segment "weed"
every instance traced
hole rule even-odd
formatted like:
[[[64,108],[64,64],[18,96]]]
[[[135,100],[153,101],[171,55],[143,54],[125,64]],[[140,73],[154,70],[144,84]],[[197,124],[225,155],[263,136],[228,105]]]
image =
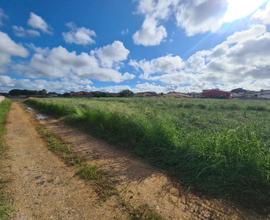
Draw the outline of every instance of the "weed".
[[[36,128],[41,137],[45,140],[49,149],[60,157],[67,165],[76,166],[76,170],[77,170],[76,174],[81,178],[85,180],[89,181],[95,185],[96,191],[101,198],[105,200],[109,197],[115,194],[116,190],[114,186],[114,183],[104,171],[98,170],[96,166],[86,163],[86,161],[75,152],[73,150],[71,145],[64,142],[60,137],[53,133],[48,131],[44,126],[40,125],[36,127]]]
[[[82,164],[78,170],[76,174],[82,178],[88,180],[93,180],[98,181],[102,179],[102,176],[100,172],[98,172],[97,167],[93,165],[87,164]]]
[[[0,188],[0,219],[9,219],[9,217],[12,211],[10,199],[10,196],[5,190],[7,182],[5,180],[4,182],[1,175]],[[3,137],[5,130],[5,128],[6,118],[10,108],[11,103],[10,101],[6,99],[0,103],[0,159],[2,160],[5,148],[5,143]],[[0,170],[2,170],[2,161],[0,163]]]
[[[111,98],[107,99],[30,99],[27,103],[47,114],[56,114],[60,117],[64,117],[67,122],[85,130],[93,135],[122,146],[129,146],[133,152],[149,161],[154,165],[165,170],[171,175],[177,178],[185,185],[193,188],[211,196],[230,200],[244,206],[263,212],[269,211],[270,195],[270,153],[269,149],[270,141],[269,133],[270,129],[270,121],[269,102],[233,100],[181,99],[160,98],[156,99],[132,98]],[[251,206],[249,201],[253,201]]]
[[[150,209],[148,205],[143,205],[135,209],[131,212],[131,220],[162,220],[162,217],[154,211],[151,209]]]

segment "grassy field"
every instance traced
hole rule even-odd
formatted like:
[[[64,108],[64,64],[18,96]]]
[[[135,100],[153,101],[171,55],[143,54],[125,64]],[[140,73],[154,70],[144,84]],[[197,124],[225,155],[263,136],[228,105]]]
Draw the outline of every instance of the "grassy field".
[[[4,143],[3,136],[5,131],[5,127],[6,117],[10,107],[10,103],[12,103],[8,100],[4,100],[3,102],[0,102],[0,160],[2,159],[5,146],[4,147]],[[8,219],[9,214],[11,211],[9,204],[9,199],[7,195],[4,190],[6,181],[1,177],[0,182],[0,219]],[[0,163],[0,172],[3,173],[1,172],[2,166],[2,160]]]
[[[31,99],[25,102],[45,113],[60,117],[64,117],[67,122],[85,130],[97,137],[105,139],[109,142],[128,147],[137,155],[146,159],[154,165],[165,170],[187,187],[210,196],[226,199],[256,210],[256,211],[269,212],[270,202],[270,101],[258,101],[190,99],[160,98],[118,98],[96,99],[56,99]]]

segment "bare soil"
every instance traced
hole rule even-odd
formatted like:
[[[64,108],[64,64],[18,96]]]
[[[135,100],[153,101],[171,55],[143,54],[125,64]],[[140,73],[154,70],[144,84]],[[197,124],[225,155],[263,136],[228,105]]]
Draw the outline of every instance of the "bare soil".
[[[152,167],[145,162],[133,157],[127,151],[121,150],[102,141],[67,126],[60,120],[49,118],[38,121],[33,120],[33,114],[28,113],[19,103],[13,103],[8,119],[6,139],[8,146],[8,156],[7,165],[11,181],[9,189],[13,196],[15,209],[13,219],[92,219],[129,219],[130,216],[117,197],[113,196],[104,201],[100,199],[92,186],[77,177],[73,168],[65,165],[60,159],[47,149],[46,145],[36,132],[34,123],[41,123],[48,129],[73,146],[75,151],[90,162],[111,175],[117,183],[116,187],[122,200],[136,208],[146,205],[166,219],[263,219],[263,218],[247,211],[241,210],[220,200],[207,198],[195,195],[182,188],[180,184],[173,181],[162,172]]]
[[[78,219],[127,219],[128,215],[114,199],[112,198],[101,204],[100,199],[93,189],[87,184],[74,175],[74,170],[64,164],[61,160],[48,150],[42,139],[38,135],[29,114],[25,112],[18,103],[13,103],[8,117],[7,126],[6,142],[8,146],[7,154],[8,156],[7,164],[11,181],[9,185],[9,189],[14,199],[14,212],[12,219],[24,220],[37,219],[41,220],[56,219],[71,220]]]

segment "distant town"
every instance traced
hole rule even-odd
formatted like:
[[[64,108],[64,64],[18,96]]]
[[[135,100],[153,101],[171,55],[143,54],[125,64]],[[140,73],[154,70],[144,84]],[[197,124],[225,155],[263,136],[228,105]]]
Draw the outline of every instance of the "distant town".
[[[48,92],[45,90],[27,90],[13,89],[6,93],[0,93],[0,95],[11,97],[27,98],[28,97],[76,97],[81,98],[86,97],[84,98],[105,97],[161,97],[161,96],[165,97],[188,98],[206,98],[229,99],[235,98],[242,99],[270,99],[270,90],[264,90],[256,91],[246,90],[242,88],[238,88],[231,91],[225,91],[218,89],[212,89],[204,90],[201,92],[195,92],[185,93],[173,91],[166,93],[159,93],[148,91],[150,92],[141,92],[135,93],[130,90],[124,90],[118,93],[105,92],[101,91],[92,91],[88,92],[84,91],[74,92],[59,93],[53,92]]]

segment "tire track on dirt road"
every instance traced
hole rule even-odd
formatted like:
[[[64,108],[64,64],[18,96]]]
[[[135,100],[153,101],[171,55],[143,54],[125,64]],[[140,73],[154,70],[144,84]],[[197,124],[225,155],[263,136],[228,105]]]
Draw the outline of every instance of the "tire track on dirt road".
[[[71,220],[80,219],[128,219],[128,215],[113,197],[102,203],[98,196],[89,184],[75,176],[73,168],[66,166],[60,159],[47,149],[47,147],[36,131],[32,120],[29,114],[25,112],[18,103],[13,103],[7,121],[7,132],[5,137],[8,148],[7,153],[8,158],[6,162],[9,178],[11,179],[8,188],[14,200],[13,205],[15,210],[11,219],[25,220],[36,219],[42,220],[55,219]]]

